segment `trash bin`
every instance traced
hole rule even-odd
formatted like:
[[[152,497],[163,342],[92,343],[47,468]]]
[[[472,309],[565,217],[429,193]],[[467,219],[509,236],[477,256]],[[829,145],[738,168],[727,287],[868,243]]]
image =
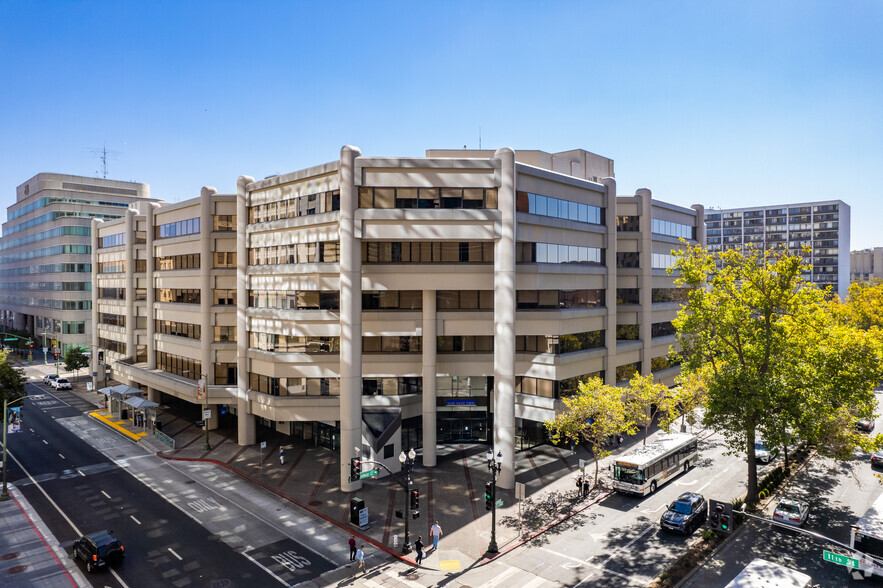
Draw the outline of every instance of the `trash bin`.
[[[156,420],[155,424],[156,430],[161,431],[162,431],[162,422],[158,420]]]
[[[357,497],[353,497],[350,502],[350,523],[354,525],[359,525],[359,514],[361,509],[365,508],[365,503],[363,499]]]
[[[128,410],[124,408],[121,409],[121,414],[120,418],[123,420],[129,419],[128,418]]]

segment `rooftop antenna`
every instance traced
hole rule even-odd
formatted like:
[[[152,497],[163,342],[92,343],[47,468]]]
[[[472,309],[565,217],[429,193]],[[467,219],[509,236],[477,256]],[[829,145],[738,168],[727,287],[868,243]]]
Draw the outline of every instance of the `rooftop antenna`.
[[[479,128],[479,149],[480,151],[482,147],[481,144],[481,125]]]
[[[96,172],[96,176],[99,176],[107,180],[107,165],[108,159],[116,159],[120,152],[114,151],[108,151],[105,146],[100,149],[92,149],[91,151],[94,157],[97,157],[101,162],[101,170]]]

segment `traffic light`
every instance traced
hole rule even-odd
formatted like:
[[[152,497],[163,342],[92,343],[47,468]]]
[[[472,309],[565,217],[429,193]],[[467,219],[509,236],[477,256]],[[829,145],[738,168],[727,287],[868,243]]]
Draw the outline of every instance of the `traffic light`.
[[[485,486],[485,492],[486,510],[492,510],[493,506],[493,482],[488,481]]]
[[[733,524],[734,520],[733,515],[733,505],[729,503],[725,503],[723,506],[723,511],[720,516],[720,530],[723,532],[728,533],[732,532]]]
[[[359,458],[351,458],[351,470],[350,481],[355,481],[360,479],[361,469],[361,463]]]
[[[724,510],[724,504],[716,501],[709,501],[709,528],[712,530],[719,530],[721,527],[721,521]]]
[[[410,492],[410,509],[413,511],[417,511],[419,508],[419,491],[415,489]]]
[[[103,351],[99,351],[98,354],[98,360],[99,362],[103,362],[104,360],[104,353]]]

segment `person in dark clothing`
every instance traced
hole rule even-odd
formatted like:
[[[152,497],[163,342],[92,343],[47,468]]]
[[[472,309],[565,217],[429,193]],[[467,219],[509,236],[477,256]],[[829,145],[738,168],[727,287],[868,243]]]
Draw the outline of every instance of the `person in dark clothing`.
[[[350,561],[354,561],[356,556],[356,541],[353,534],[350,538],[348,544],[350,548]]]
[[[418,538],[415,544],[415,549],[417,553],[416,560],[417,565],[420,565],[424,556],[424,545],[422,541],[422,536],[418,536]]]

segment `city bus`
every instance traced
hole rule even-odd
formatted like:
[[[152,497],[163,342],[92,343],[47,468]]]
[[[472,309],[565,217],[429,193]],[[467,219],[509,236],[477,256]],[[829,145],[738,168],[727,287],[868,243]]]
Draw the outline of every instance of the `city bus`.
[[[639,446],[616,458],[613,467],[614,489],[620,492],[645,496],[653,493],[657,488],[679,473],[686,472],[698,457],[698,441],[695,435],[683,433],[677,433],[662,436],[644,446]]]
[[[883,576],[883,495],[881,495],[861,518],[851,527],[849,546],[858,553],[853,553],[852,557],[859,560],[859,571],[866,575],[871,574]]]
[[[788,567],[759,558],[755,558],[752,562],[745,567],[734,579],[727,584],[724,588],[764,588],[774,586],[778,588],[808,588],[813,585],[811,576]]]

